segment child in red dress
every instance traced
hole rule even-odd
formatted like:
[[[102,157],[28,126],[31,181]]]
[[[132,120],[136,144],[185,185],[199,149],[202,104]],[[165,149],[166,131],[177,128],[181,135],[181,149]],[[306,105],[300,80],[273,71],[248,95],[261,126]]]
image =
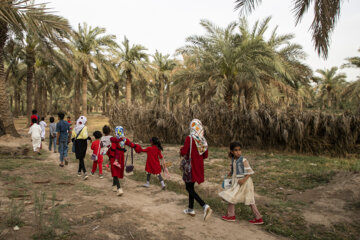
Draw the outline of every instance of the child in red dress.
[[[127,145],[133,148],[137,146],[124,136],[124,131],[123,127],[119,126],[118,125],[115,129],[115,133],[116,137],[112,137],[110,138],[111,144],[111,146],[107,152],[107,154],[109,157],[111,168],[111,172],[113,179],[113,191],[117,193],[118,197],[119,196],[123,195],[123,191],[121,187],[120,186],[119,178],[122,179],[124,175],[124,154],[126,150],[124,145]]]
[[[153,137],[150,141],[151,141],[152,146],[145,149],[140,149],[140,152],[145,152],[147,153],[147,157],[145,170],[147,173],[147,182],[143,186],[148,188],[150,184],[150,178],[151,174],[157,175],[162,186],[162,190],[165,190],[165,184],[161,174],[162,167],[165,168],[165,165],[163,157],[161,152],[163,149],[160,142],[157,137]],[[162,166],[161,168],[160,162],[160,158],[162,161]]]
[[[99,178],[103,178],[102,166],[103,160],[103,155],[101,155],[101,143],[100,138],[102,137],[102,133],[99,131],[95,131],[94,134],[93,134],[96,140],[92,143],[91,148],[93,150],[93,154],[97,155],[97,161],[94,161],[91,173],[93,176],[99,164]]]

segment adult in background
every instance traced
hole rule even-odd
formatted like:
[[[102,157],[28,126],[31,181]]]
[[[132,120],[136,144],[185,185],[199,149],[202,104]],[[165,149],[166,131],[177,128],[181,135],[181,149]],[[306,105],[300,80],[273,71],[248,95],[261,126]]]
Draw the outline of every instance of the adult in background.
[[[88,136],[88,132],[86,124],[87,120],[85,116],[81,116],[77,121],[73,132],[72,133],[72,139],[73,143],[75,146],[75,151],[76,157],[79,161],[79,163],[78,176],[81,177],[81,171],[83,171],[84,175],[84,179],[85,181],[88,177],[85,166],[84,159],[86,155],[87,145],[87,140],[91,140],[92,139]]]
[[[57,143],[59,146],[60,162],[59,166],[64,168],[64,160],[66,166],[68,163],[67,159],[68,157],[68,143],[70,140],[71,133],[70,129],[70,125],[65,121],[64,120],[65,114],[61,112],[58,113],[58,118],[59,122],[56,125],[57,139]]]
[[[204,213],[203,217],[204,221],[211,215],[212,211],[209,205],[206,204],[195,191],[194,187],[196,182],[200,185],[204,180],[204,161],[208,156],[208,145],[206,140],[204,137],[204,130],[201,121],[197,119],[193,119],[190,124],[190,135],[186,137],[184,145],[180,150],[180,155],[185,157],[187,164],[182,166],[184,171],[183,178],[185,182],[186,188],[189,194],[189,204],[188,209],[184,209],[184,213],[191,216],[195,216],[194,206],[194,199],[203,207]]]

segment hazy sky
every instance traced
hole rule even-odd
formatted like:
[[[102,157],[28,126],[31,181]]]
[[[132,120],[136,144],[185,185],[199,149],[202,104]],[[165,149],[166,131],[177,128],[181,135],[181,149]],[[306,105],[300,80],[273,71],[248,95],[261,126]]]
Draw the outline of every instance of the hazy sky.
[[[125,34],[131,43],[141,44],[148,48],[148,52],[153,54],[156,49],[163,53],[173,54],[176,49],[184,45],[186,37],[195,34],[201,34],[205,32],[199,24],[200,19],[208,19],[217,25],[223,27],[239,18],[238,12],[234,12],[234,0],[113,0],[48,0],[44,2],[50,2],[49,6],[60,15],[66,17],[76,30],[78,23],[86,22],[92,26],[106,27],[108,33],[115,34],[120,44]],[[296,35],[294,42],[301,44],[308,56],[305,62],[314,70],[336,66],[340,67],[345,62],[345,58],[360,55],[357,51],[360,47],[360,33],[359,29],[360,17],[360,0],[347,0],[342,6],[340,19],[332,36],[332,40],[328,58],[326,61],[318,57],[313,47],[309,30],[313,18],[312,7],[300,24],[295,27],[294,20],[291,10],[293,0],[264,0],[262,4],[251,14],[247,17],[251,27],[257,19],[262,19],[268,16],[273,16],[270,25],[270,31],[278,24],[278,33],[292,33]],[[348,75],[348,81],[356,80],[356,76],[360,76],[360,71],[356,69],[340,69]]]

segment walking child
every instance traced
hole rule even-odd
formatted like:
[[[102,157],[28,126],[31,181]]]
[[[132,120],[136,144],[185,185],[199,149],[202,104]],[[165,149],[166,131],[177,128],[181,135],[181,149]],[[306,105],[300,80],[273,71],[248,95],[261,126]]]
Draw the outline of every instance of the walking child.
[[[30,118],[30,124],[32,127],[33,123],[33,119],[36,119],[36,123],[40,122],[39,121],[37,113],[37,110],[33,109],[35,110],[32,110],[32,114]]]
[[[253,182],[251,177],[254,173],[247,159],[242,156],[241,151],[241,144],[238,142],[234,142],[230,144],[230,151],[229,156],[232,162],[231,165],[231,170],[228,176],[232,176],[231,187],[228,189],[219,193],[219,196],[228,203],[228,210],[226,215],[221,217],[224,221],[235,221],[235,204],[239,203],[243,203],[246,205],[250,205],[252,211],[255,217],[255,219],[249,221],[250,223],[255,224],[263,224],[263,220],[261,215],[256,206],[254,198],[254,187]]]
[[[59,122],[56,125],[56,129],[57,135],[56,142],[59,146],[58,151],[59,149],[60,157],[60,162],[59,166],[64,168],[64,160],[66,166],[68,163],[68,144],[70,140],[71,133],[69,124],[65,121],[64,120],[65,115],[61,112],[58,113],[58,118]]]
[[[159,140],[157,137],[152,137],[150,141],[152,146],[144,149],[140,149],[140,152],[145,152],[147,153],[147,157],[145,170],[147,174],[147,182],[143,186],[148,188],[150,184],[150,180],[151,174],[157,175],[161,184],[162,188],[162,190],[165,190],[166,186],[163,179],[161,175],[161,172],[162,166],[165,170],[165,164],[161,151],[163,151],[163,149]],[[160,159],[162,160],[162,164],[160,166]]]
[[[99,131],[95,131],[94,133],[95,141],[92,143],[91,148],[93,151],[93,153],[92,158],[96,156],[97,161],[93,161],[93,165],[91,173],[93,176],[97,168],[98,165],[99,167],[99,178],[102,179],[103,177],[102,167],[103,159],[103,155],[101,155],[101,141],[102,133]]]
[[[122,179],[124,175],[124,154],[127,150],[125,149],[125,145],[127,145],[133,148],[137,146],[128,139],[125,137],[124,130],[122,126],[117,126],[115,129],[115,137],[111,137],[110,139],[111,143],[111,146],[107,152],[108,157],[109,156],[111,168],[111,172],[113,179],[113,191],[117,193],[118,197],[123,195],[123,191],[120,185],[119,178]]]
[[[87,147],[87,141],[90,140],[91,142],[91,138],[88,136],[88,132],[86,124],[87,120],[85,116],[81,116],[77,121],[73,132],[72,133],[72,139],[73,143],[75,146],[75,153],[76,157],[79,161],[78,176],[81,177],[81,173],[82,171],[84,175],[84,179],[85,181],[88,177],[85,166],[84,159],[86,155]]]
[[[42,117],[40,122],[39,124],[42,130],[41,138],[43,142],[45,139],[46,132],[45,132],[46,130],[45,129],[47,125],[45,121],[44,122],[45,118],[43,117]]]
[[[33,151],[38,153],[40,156],[41,139],[41,135],[42,131],[40,126],[37,124],[37,120],[36,118],[32,118],[31,121],[32,121],[32,125],[29,130],[28,134],[31,134],[33,149]]]
[[[53,121],[55,121],[54,117],[50,117],[50,124],[49,128],[50,132],[49,135],[49,151],[51,151],[52,145],[53,143],[54,147],[54,153],[56,153],[56,123]]]

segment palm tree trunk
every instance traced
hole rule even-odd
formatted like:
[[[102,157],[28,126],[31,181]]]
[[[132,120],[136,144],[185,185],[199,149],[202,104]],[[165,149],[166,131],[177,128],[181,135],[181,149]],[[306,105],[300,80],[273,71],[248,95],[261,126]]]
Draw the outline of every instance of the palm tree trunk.
[[[131,70],[126,70],[126,98],[127,106],[130,106],[131,104],[132,95],[131,94],[132,81],[132,77]]]
[[[102,111],[104,115],[106,112],[106,92],[104,91],[102,95],[103,95],[102,98]]]
[[[77,78],[74,83],[74,96],[73,111],[75,119],[75,120],[79,118],[80,114],[80,80],[81,79]]]
[[[328,97],[327,101],[328,99],[328,104],[327,104],[329,109],[330,107],[331,109],[332,101],[332,94],[329,90],[327,95]]]
[[[48,110],[47,109],[47,88],[45,83],[44,82],[42,97],[43,95],[42,99],[43,103],[42,113],[43,111],[43,116],[46,117],[47,115]]]
[[[162,74],[159,77],[160,84],[159,95],[159,106],[161,107],[163,105],[164,101],[164,78]]]
[[[225,93],[224,99],[227,105],[229,110],[232,110],[233,104],[232,97],[233,95],[232,86],[230,86],[230,83]]]
[[[82,84],[82,115],[85,116],[87,115],[87,75],[85,67],[83,67],[82,76],[82,80],[81,78]]]
[[[106,92],[106,114],[109,114],[111,104],[111,100],[109,90]]]
[[[18,131],[17,133],[13,120],[13,117],[9,107],[8,95],[7,94],[5,81],[4,64],[4,48],[7,37],[8,27],[7,29],[7,24],[2,21],[0,21],[0,117],[1,115],[0,124],[0,132],[2,133],[11,134],[12,136],[19,137]]]
[[[117,101],[119,98],[119,81],[118,81],[114,83],[114,96]]]
[[[171,109],[170,108],[170,104],[171,88],[169,81],[167,84],[167,88],[166,103],[166,108],[169,113]]]
[[[34,69],[35,59],[33,51],[29,48],[26,48],[26,54],[27,74],[27,118],[29,126],[30,124],[30,117],[32,113],[33,102],[33,98],[34,92],[33,85]]]
[[[34,110],[35,108],[38,112],[38,115],[41,116],[41,110],[40,106],[41,98],[41,85],[40,87],[39,82],[35,75],[35,73],[33,73],[33,85],[34,99],[33,97],[34,105]],[[35,72],[35,69],[34,70]]]
[[[19,90],[17,86],[15,86],[14,89],[15,106],[14,115],[16,117],[18,117],[20,113],[20,97]]]

